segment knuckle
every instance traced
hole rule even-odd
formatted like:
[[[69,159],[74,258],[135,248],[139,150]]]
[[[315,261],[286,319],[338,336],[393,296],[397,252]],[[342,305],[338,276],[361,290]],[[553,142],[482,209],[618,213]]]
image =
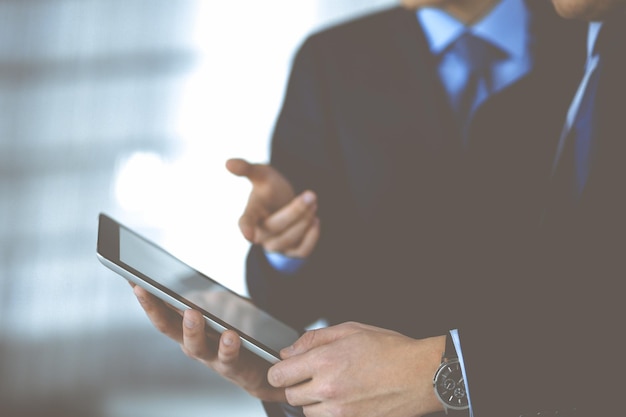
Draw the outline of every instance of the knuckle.
[[[266,216],[266,213],[262,213],[259,209],[255,209],[255,206],[249,204],[246,208],[244,212],[239,218],[238,224],[241,229],[247,227],[252,228],[258,225],[260,219]]]
[[[318,331],[319,330],[315,329],[314,330],[310,330],[304,333],[304,334],[300,339],[302,343],[302,344],[309,345],[313,344],[317,336]]]
[[[238,357],[238,356],[235,352],[225,351],[220,347],[218,354],[219,362],[227,366],[229,366],[237,362],[239,358]]]
[[[361,327],[360,323],[353,321],[349,321],[345,323],[345,325],[346,327],[351,330],[359,330]]]
[[[148,297],[142,293],[139,293],[139,295],[136,295],[137,300],[144,310],[149,311],[147,310],[151,307],[151,303],[149,301]]]
[[[249,215],[245,214],[243,214],[239,219],[238,223],[240,230],[244,231],[246,229],[254,226],[253,222],[251,220]]]
[[[333,404],[329,409],[329,414],[333,417],[346,417],[350,415],[348,408],[348,407],[342,404]]]
[[[254,242],[258,244],[262,244],[264,245],[271,241],[273,234],[269,232],[266,228],[262,227],[255,227],[254,230],[255,237]]]
[[[223,377],[227,379],[232,380],[236,377],[236,373],[232,366],[227,365],[221,362],[218,362],[215,366],[215,370]]]
[[[329,382],[325,382],[320,385],[319,390],[319,395],[325,400],[331,400],[337,397],[337,391],[334,385],[335,384],[333,384]]]

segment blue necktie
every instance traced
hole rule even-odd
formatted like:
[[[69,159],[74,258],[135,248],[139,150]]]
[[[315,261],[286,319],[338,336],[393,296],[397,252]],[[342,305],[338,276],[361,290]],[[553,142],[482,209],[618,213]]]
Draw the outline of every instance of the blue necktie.
[[[507,57],[506,53],[491,43],[468,32],[464,32],[451,46],[449,52],[455,54],[464,64],[468,71],[468,76],[467,81],[461,91],[456,97],[452,97],[452,105],[455,112],[462,135],[465,138],[470,120],[481,95],[481,85],[485,97],[492,92],[492,81],[491,70],[493,65],[497,62]]]

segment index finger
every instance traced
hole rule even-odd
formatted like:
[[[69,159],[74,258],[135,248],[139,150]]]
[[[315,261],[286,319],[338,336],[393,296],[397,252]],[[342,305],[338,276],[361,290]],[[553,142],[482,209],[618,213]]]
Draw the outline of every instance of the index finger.
[[[183,319],[183,323],[182,342],[183,350],[187,355],[197,359],[206,360],[210,360],[217,355],[217,345],[215,337],[207,337],[212,334],[206,331],[203,316],[197,311],[190,309],[184,312]]]
[[[329,327],[312,330],[306,332],[297,340],[292,345],[282,349],[280,353],[281,358],[285,359],[300,355],[320,346],[328,344],[345,336],[357,332],[361,326],[359,323],[347,322],[341,324]]]
[[[237,176],[243,177],[247,177],[253,183],[257,181],[262,180],[267,176],[267,170],[263,164],[254,164],[240,158],[233,158],[226,161],[226,168],[233,174]]]
[[[168,306],[167,304],[137,285],[133,287],[133,291],[139,302],[152,324],[162,333],[174,340],[180,343],[182,342],[181,316],[178,312]]]
[[[284,388],[292,386],[311,379],[313,376],[313,370],[311,367],[311,361],[306,357],[309,355],[302,355],[281,361],[274,365],[270,368],[267,375],[268,381],[271,385],[277,388]]]

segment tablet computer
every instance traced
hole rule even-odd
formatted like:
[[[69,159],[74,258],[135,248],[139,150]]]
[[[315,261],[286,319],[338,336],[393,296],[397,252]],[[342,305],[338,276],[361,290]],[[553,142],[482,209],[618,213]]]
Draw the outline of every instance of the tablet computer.
[[[209,327],[221,334],[226,329],[235,330],[239,335],[245,348],[271,363],[280,361],[279,351],[295,342],[300,335],[297,331],[258,307],[249,299],[234,292],[188,265],[157,245],[105,214],[99,214],[99,220],[97,246],[97,257],[104,265],[128,280],[142,287],[159,298],[180,310],[195,309],[203,315]]]

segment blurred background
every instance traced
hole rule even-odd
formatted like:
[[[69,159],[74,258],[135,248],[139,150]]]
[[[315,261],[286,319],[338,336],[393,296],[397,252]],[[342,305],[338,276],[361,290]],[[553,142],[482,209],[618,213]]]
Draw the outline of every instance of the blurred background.
[[[193,266],[245,295],[244,260],[248,244],[240,235],[236,224],[250,189],[245,180],[229,176],[224,167],[224,160],[237,155],[257,162],[267,161],[269,137],[280,105],[293,53],[307,34],[324,27],[398,2],[389,0],[205,0],[0,0],[0,415],[4,417],[57,416],[123,417],[198,416],[264,416],[260,403],[183,355],[175,343],[157,333],[142,313],[127,283],[96,261],[95,249],[98,212],[104,211],[151,238]]]

